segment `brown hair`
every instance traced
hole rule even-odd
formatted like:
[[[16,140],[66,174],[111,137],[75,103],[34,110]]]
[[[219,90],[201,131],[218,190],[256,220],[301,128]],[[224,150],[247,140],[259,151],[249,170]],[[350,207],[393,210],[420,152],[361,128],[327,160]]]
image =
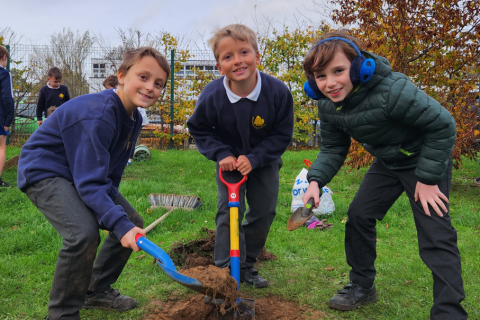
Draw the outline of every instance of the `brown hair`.
[[[119,67],[118,72],[122,72],[125,76],[129,69],[142,58],[146,56],[150,56],[156,59],[161,68],[165,71],[168,79],[170,75],[170,68],[169,64],[167,60],[159,51],[152,47],[139,47],[141,48],[127,50],[124,52],[122,64]]]
[[[0,59],[2,59],[6,54],[7,58],[9,57],[9,53],[7,49],[3,46],[0,45]]]
[[[314,41],[314,45],[304,60],[303,65],[306,76],[309,79],[314,79],[314,72],[318,72],[324,69],[328,63],[332,61],[337,51],[342,50],[349,60],[352,62],[354,58],[358,56],[357,52],[351,45],[344,41],[338,40],[333,40],[327,41],[319,45],[316,44],[323,40],[334,37],[340,37],[349,40],[355,44],[360,51],[363,51],[363,46],[359,39],[348,34],[346,29],[342,29],[330,32],[323,35]]]
[[[48,108],[47,111],[47,117],[49,117],[57,108],[56,106],[52,106]]]
[[[258,53],[257,37],[254,31],[250,28],[242,24],[232,24],[221,28],[217,28],[214,32],[213,36],[207,41],[213,52],[217,63],[219,59],[218,52],[218,43],[223,39],[227,37],[242,41],[246,41],[252,45],[256,53]]]
[[[107,85],[113,88],[114,88],[119,84],[118,80],[118,76],[116,75],[110,75],[103,81],[103,85],[106,89]]]
[[[49,69],[47,74],[49,78],[53,77],[57,79],[62,79],[63,77],[61,70],[57,67],[53,67]]]

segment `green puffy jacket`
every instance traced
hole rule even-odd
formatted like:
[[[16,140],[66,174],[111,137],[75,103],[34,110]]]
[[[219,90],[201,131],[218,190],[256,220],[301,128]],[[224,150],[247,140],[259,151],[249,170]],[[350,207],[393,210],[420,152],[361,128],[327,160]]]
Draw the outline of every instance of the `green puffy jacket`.
[[[349,151],[351,137],[362,144],[367,151],[380,160],[388,169],[403,169],[414,168],[419,181],[426,184],[435,185],[442,179],[447,166],[447,162],[451,156],[456,137],[456,124],[451,114],[434,99],[428,96],[413,84],[409,78],[403,74],[391,71],[390,63],[384,58],[365,51],[365,55],[374,59],[376,63],[375,73],[370,81],[356,88],[341,102],[335,103],[326,98],[318,100],[318,112],[321,123],[321,139],[320,152],[308,173],[307,179],[318,181],[320,188],[331,181],[343,164]]]

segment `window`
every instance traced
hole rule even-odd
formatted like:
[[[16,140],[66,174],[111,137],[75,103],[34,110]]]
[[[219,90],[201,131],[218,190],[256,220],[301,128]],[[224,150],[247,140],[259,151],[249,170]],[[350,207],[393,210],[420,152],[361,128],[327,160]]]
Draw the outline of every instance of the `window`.
[[[98,77],[103,78],[107,77],[106,76],[106,64],[104,63],[93,63],[93,77],[98,78]]]

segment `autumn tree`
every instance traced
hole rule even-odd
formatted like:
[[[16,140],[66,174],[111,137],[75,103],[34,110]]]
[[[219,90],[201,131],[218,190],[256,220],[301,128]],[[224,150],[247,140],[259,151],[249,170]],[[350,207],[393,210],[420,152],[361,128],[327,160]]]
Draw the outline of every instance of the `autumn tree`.
[[[301,143],[306,145],[313,135],[315,136],[318,121],[317,108],[315,102],[307,97],[303,91],[303,85],[306,80],[303,69],[303,60],[310,49],[314,40],[330,28],[324,24],[319,28],[313,28],[309,26],[293,28],[284,24],[281,29],[273,28],[270,33],[259,36],[258,42],[261,49],[261,64],[257,67],[262,71],[277,78],[285,83],[288,87],[293,97],[294,103],[295,117],[294,132],[293,139],[295,143]]]
[[[456,0],[339,0],[334,2],[337,9],[333,10],[332,20],[346,27],[352,27],[352,33],[364,41],[367,50],[385,57],[391,62],[393,71],[405,73],[417,86],[436,99],[453,115],[457,124],[457,138],[453,155],[457,168],[461,162],[461,156],[475,158],[477,150],[474,140],[474,132],[478,125],[477,111],[475,107],[475,94],[479,82],[480,40],[480,0]],[[358,167],[368,164],[372,159],[358,143],[353,143],[348,164]]]

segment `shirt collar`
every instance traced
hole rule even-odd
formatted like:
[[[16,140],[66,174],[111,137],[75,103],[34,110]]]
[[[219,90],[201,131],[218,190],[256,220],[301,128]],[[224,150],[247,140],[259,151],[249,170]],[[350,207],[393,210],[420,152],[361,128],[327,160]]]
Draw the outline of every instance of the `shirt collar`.
[[[256,70],[257,74],[257,82],[255,87],[253,90],[246,98],[252,101],[257,101],[261,91],[261,77],[260,73],[257,68]],[[232,104],[238,102],[242,97],[239,96],[232,92],[232,91],[229,86],[229,81],[227,77],[224,77],[223,82],[227,95],[227,96],[229,100]]]
[[[48,82],[47,83],[48,88],[53,89],[55,90],[60,88],[60,85],[58,88],[54,88],[50,86]]]

